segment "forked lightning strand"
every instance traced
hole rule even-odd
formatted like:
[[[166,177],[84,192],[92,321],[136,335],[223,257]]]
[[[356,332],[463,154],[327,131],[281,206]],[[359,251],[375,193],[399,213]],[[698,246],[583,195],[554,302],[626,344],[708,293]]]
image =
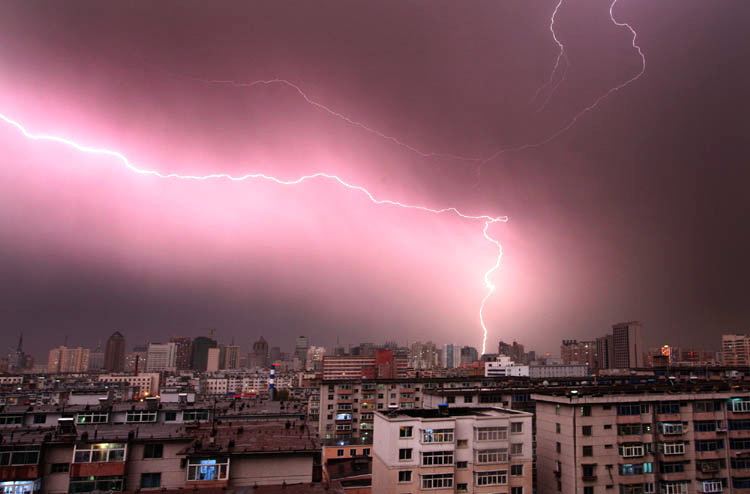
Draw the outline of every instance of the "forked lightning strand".
[[[176,173],[163,173],[156,170],[138,168],[119,152],[108,149],[86,146],[69,139],[57,136],[31,133],[20,123],[0,113],[0,119],[16,128],[22,135],[29,139],[56,142],[73,148],[82,152],[103,155],[115,158],[124,164],[127,169],[139,174],[150,175],[165,179],[205,180],[218,179],[224,179],[234,181],[242,181],[254,179],[268,181],[281,185],[296,185],[309,180],[318,179],[325,179],[333,181],[349,189],[362,193],[372,202],[379,205],[387,205],[427,212],[435,214],[451,213],[465,219],[484,221],[483,236],[497,248],[497,258],[495,264],[484,274],[484,282],[487,289],[486,295],[482,300],[479,310],[479,321],[483,332],[482,347],[482,354],[486,352],[487,328],[484,318],[484,310],[486,303],[496,288],[491,279],[492,274],[499,268],[502,255],[501,243],[489,234],[489,226],[495,223],[509,221],[506,216],[495,217],[487,215],[466,215],[454,207],[436,209],[418,205],[413,205],[387,199],[378,199],[365,187],[348,183],[336,175],[320,172],[302,176],[293,180],[284,180],[271,176],[259,173],[248,174],[237,176],[224,173],[217,173],[205,175],[184,175]]]
[[[564,46],[558,38],[554,28],[557,14],[562,5],[563,0],[559,0],[554,9],[550,19],[549,30],[555,43],[558,47],[558,54],[548,81],[543,85],[538,88],[531,101],[536,101],[540,93],[553,83],[559,67],[561,60],[565,60],[565,67],[562,74],[559,79],[549,91],[545,97],[544,101],[537,110],[538,113],[544,109],[556,90],[564,80],[568,69],[570,65]]]

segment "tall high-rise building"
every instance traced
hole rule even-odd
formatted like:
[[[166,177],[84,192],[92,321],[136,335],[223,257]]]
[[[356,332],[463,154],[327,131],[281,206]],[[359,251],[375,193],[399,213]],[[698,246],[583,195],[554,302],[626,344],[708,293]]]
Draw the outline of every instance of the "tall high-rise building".
[[[307,353],[309,346],[309,339],[305,336],[298,336],[295,341],[295,356],[298,357],[304,364],[305,358],[306,360]]]
[[[148,346],[145,368],[147,372],[174,372],[176,369],[176,357],[177,345],[172,342],[168,343],[150,343]]]
[[[176,351],[175,366],[178,371],[190,369],[190,362],[192,341],[192,337],[187,337],[175,336],[170,339],[170,343],[175,343],[176,347]]]
[[[276,363],[280,361],[282,357],[282,353],[280,347],[276,346],[275,347],[271,347],[269,353],[269,362],[272,363]]]
[[[197,371],[207,371],[209,349],[218,347],[216,340],[203,336],[199,336],[193,340],[191,350],[190,368]]]
[[[47,371],[51,373],[80,373],[88,371],[89,359],[90,350],[82,347],[74,348],[69,348],[66,346],[60,346],[49,351]]]
[[[722,349],[724,365],[729,366],[750,366],[750,336],[738,334],[726,334],[722,336]]]
[[[640,322],[634,321],[619,323],[612,326],[613,331],[612,335],[613,341],[614,368],[638,368],[644,366],[643,360],[643,356],[645,349],[642,342],[642,326]]]
[[[229,345],[220,345],[220,363],[219,365],[220,369],[238,369],[240,366],[240,345],[231,344]]]
[[[326,351],[325,347],[319,346],[310,346],[307,353],[306,360],[306,370],[311,371],[322,371],[322,362],[325,355]]]
[[[473,347],[469,346],[465,346],[461,348],[461,360],[460,364],[463,365],[468,364],[472,364],[479,361],[479,355],[477,349]]]
[[[115,331],[108,339],[105,346],[104,367],[105,370],[111,372],[122,372],[125,368],[125,363],[126,341],[123,335],[119,331]]]
[[[99,342],[94,349],[90,351],[89,362],[89,372],[98,372],[104,369],[105,353]]]
[[[613,336],[610,334],[596,338],[596,363],[595,365],[596,369],[609,369],[613,368],[614,362],[613,349],[614,351]]]
[[[208,348],[207,354],[206,365],[205,371],[210,373],[217,372],[220,368],[220,357],[221,351],[219,347]]]
[[[592,368],[596,367],[597,357],[596,351],[597,349],[597,344],[595,340],[586,341],[570,340],[563,340],[561,345],[560,354],[562,361],[564,365],[577,364],[585,364]]]
[[[439,362],[439,353],[436,346],[433,342],[429,341],[424,343],[420,342],[415,342],[411,345],[409,355],[409,366],[414,369],[422,370],[435,368]]]
[[[453,344],[446,344],[444,348],[443,367],[450,369],[459,367],[461,362],[461,346]]]
[[[131,353],[127,354],[126,359],[126,372],[140,373],[145,371],[147,363],[148,345],[135,345]]]
[[[248,355],[248,360],[247,364],[248,368],[266,368],[269,364],[269,353],[268,344],[262,335],[252,346],[252,350]]]

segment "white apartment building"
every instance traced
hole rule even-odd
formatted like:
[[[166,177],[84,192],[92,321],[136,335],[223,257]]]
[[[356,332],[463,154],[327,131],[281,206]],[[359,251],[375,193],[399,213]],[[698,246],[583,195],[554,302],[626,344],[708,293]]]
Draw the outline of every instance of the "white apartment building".
[[[496,408],[451,408],[443,406],[438,409],[375,411],[375,431],[373,443],[373,465],[372,494],[404,494],[427,490],[443,493],[487,493],[532,494],[532,413]]]
[[[176,369],[177,345],[176,343],[150,343],[148,346],[146,361],[146,372],[174,372]]]
[[[157,373],[140,373],[136,375],[105,374],[97,376],[100,382],[115,383],[124,382],[135,388],[139,388],[141,394],[147,393],[152,396],[155,396],[159,394],[160,384],[160,375]]]

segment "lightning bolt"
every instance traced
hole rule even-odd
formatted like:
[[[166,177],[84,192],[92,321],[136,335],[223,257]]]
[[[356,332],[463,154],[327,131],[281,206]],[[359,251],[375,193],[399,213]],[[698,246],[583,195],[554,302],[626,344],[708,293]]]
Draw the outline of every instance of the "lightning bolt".
[[[585,115],[597,108],[602,102],[613,94],[623,89],[640,78],[646,72],[646,59],[641,47],[637,43],[637,32],[629,23],[616,20],[613,12],[615,6],[619,0],[613,0],[609,8],[609,13],[610,19],[615,26],[628,28],[632,36],[631,46],[636,50],[641,59],[641,69],[634,75],[618,85],[612,87],[589,104],[573,116],[568,123],[544,139],[535,143],[525,144],[499,150],[482,161],[477,168],[477,173],[480,173],[483,166],[491,161],[508,152],[514,152],[542,146],[550,142],[569,130]]]
[[[554,93],[559,86],[564,80],[568,69],[570,65],[564,46],[557,36],[554,27],[557,14],[563,3],[563,0],[559,0],[554,9],[550,19],[549,30],[555,43],[558,45],[558,54],[552,71],[547,82],[538,88],[533,97],[532,102],[536,101],[540,93],[552,84],[557,73],[561,60],[565,60],[565,67],[562,75],[557,82],[547,94],[542,104],[536,111],[540,112],[544,109]]]
[[[312,98],[298,85],[286,79],[277,78],[244,82],[232,80],[189,78],[173,75],[179,78],[209,85],[221,85],[242,88],[247,88],[263,85],[283,85],[293,90],[308,104],[332,116],[412,152],[424,158],[436,157],[447,158],[477,164],[475,169],[477,176],[481,175],[482,167],[506,153],[522,151],[543,146],[554,140],[575,126],[582,117],[595,109],[608,97],[639,79],[646,71],[646,59],[641,47],[636,43],[637,33],[629,23],[617,21],[613,13],[614,8],[619,0],[612,0],[609,9],[610,20],[615,26],[628,28],[632,35],[632,47],[636,50],[642,61],[641,70],[632,77],[608,90],[571,117],[564,125],[546,137],[538,141],[502,148],[485,157],[468,156],[425,151],[407,143],[394,136],[386,134],[327,106]],[[537,89],[531,101],[535,101],[554,81],[563,60],[564,68],[562,74],[547,93],[544,100],[536,112],[543,110],[556,90],[564,80],[570,65],[564,45],[558,37],[555,28],[556,19],[564,0],[558,0],[550,17],[549,30],[554,41],[558,48],[558,52],[553,69],[547,82]]]
[[[463,213],[455,207],[450,207],[437,209],[419,205],[414,205],[393,200],[376,198],[369,190],[362,186],[348,183],[337,175],[320,172],[301,176],[292,180],[284,180],[268,175],[260,173],[252,173],[236,176],[224,173],[215,173],[204,175],[185,175],[177,173],[163,173],[157,170],[140,168],[134,165],[124,154],[113,150],[83,145],[73,140],[54,135],[36,134],[29,131],[19,122],[1,113],[0,119],[17,130],[28,139],[38,141],[49,141],[64,145],[85,153],[107,156],[117,160],[129,170],[138,174],[154,176],[163,179],[197,180],[201,181],[222,179],[233,181],[261,180],[272,182],[279,185],[297,185],[307,181],[322,179],[332,181],[348,189],[361,193],[374,204],[392,206],[435,214],[453,214],[464,219],[484,222],[484,226],[482,232],[485,239],[497,248],[497,257],[495,263],[485,272],[484,283],[487,290],[485,295],[481,302],[478,315],[483,334],[482,339],[482,354],[486,353],[486,343],[488,332],[484,317],[484,310],[487,302],[496,288],[491,279],[493,274],[499,269],[502,256],[502,248],[500,242],[489,234],[489,227],[495,223],[509,221],[507,216],[472,215]]]

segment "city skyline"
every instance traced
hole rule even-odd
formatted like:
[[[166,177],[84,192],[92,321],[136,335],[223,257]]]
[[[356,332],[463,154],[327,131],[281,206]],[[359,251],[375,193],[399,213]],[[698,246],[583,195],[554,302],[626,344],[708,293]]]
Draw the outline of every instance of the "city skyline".
[[[154,164],[166,174],[271,173],[287,180],[322,172],[342,176],[382,197],[512,219],[492,226],[491,235],[503,244],[503,263],[489,280],[497,289],[485,307],[490,340],[518,340],[533,349],[564,338],[589,338],[617,320],[643,320],[648,344],[711,345],[721,333],[743,331],[750,319],[742,294],[746,232],[738,227],[747,209],[738,190],[747,167],[734,167],[740,126],[732,101],[748,74],[737,68],[741,16],[695,2],[655,7],[634,0],[611,3],[562,4],[551,20],[554,4],[478,5],[459,13],[450,3],[431,4],[432,15],[395,3],[375,15],[359,3],[314,9],[301,3],[292,15],[273,6],[228,3],[206,19],[199,7],[185,7],[162,34],[163,5],[128,8],[96,5],[83,11],[18,2],[3,3],[2,62],[9,67],[0,83],[0,112],[19,116],[28,127],[119,150],[138,163]],[[8,348],[20,328],[33,349],[59,334],[94,343],[115,328],[124,328],[135,342],[169,328],[216,326],[239,341],[250,328],[272,328],[285,343],[302,333],[327,344],[343,333],[358,342],[374,331],[388,339],[450,341],[459,333],[466,344],[477,347],[482,334],[476,312],[487,291],[482,279],[497,254],[475,227],[455,217],[431,217],[395,209],[375,208],[357,196],[319,183],[290,191],[253,184],[156,182],[69,149],[27,142],[9,125],[0,130],[6,153],[2,168],[2,253],[7,260],[1,287]],[[632,80],[563,133],[540,146],[508,153],[478,169],[467,156],[489,156],[498,149],[543,141],[603,94]],[[701,17],[709,28],[696,34],[691,51],[663,40],[662,31],[680,27],[680,15]],[[552,69],[561,59],[556,40],[564,42],[566,71],[541,107],[534,94],[558,73]],[[710,71],[683,54],[719,62]],[[355,119],[347,121],[322,108],[323,104]],[[224,30],[234,17],[247,29]],[[665,81],[691,81],[673,92]],[[640,46],[650,63],[641,75]],[[196,24],[208,34],[195,38]],[[387,37],[377,24],[390,26]]]

